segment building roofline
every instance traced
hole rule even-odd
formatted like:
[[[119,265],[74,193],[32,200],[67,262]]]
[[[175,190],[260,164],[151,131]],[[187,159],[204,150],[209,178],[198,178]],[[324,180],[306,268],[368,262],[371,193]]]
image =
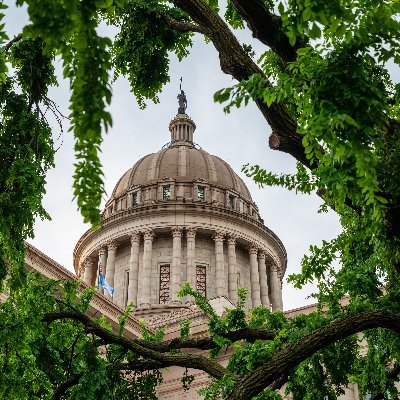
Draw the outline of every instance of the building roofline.
[[[29,243],[25,241],[26,252],[25,259],[25,263],[29,269],[33,269],[39,272],[47,278],[57,280],[79,280],[78,276],[61,265]],[[100,293],[96,293],[92,299],[88,314],[92,316],[100,312],[105,317],[115,330],[119,330],[119,322],[118,318],[124,313],[124,310]],[[130,316],[127,320],[125,328],[129,337],[140,337],[142,332],[139,321],[136,317]],[[82,290],[90,287],[80,280],[80,287]]]

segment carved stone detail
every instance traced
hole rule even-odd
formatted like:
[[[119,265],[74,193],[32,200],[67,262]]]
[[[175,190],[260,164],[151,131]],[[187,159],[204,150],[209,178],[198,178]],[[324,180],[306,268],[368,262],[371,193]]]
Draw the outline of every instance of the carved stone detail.
[[[140,232],[136,231],[134,231],[130,233],[130,238],[131,244],[138,242],[140,242]]]
[[[229,234],[228,239],[227,237],[227,241],[228,245],[234,245],[234,246],[236,245],[237,237],[235,235]]]
[[[99,257],[103,257],[102,256],[106,255],[107,251],[107,250],[106,246],[101,246],[98,251],[99,255]]]
[[[214,241],[217,242],[223,242],[224,240],[225,235],[224,233],[220,231],[216,231],[214,235],[213,236]]]
[[[117,242],[113,241],[111,241],[107,244],[107,248],[109,252],[112,251],[116,251],[118,247]]]
[[[175,226],[171,228],[173,238],[174,237],[181,237],[182,235],[183,228],[179,226]]]
[[[255,254],[259,253],[258,252],[258,247],[254,244],[253,243],[248,246],[248,250],[250,255]]]
[[[147,240],[153,240],[155,236],[154,230],[153,229],[149,229],[144,232],[144,239]]]
[[[187,228],[186,233],[188,239],[195,239],[196,235],[197,229],[196,227],[189,227],[191,228]]]
[[[264,250],[260,250],[258,254],[258,259],[261,260],[261,259],[265,260],[266,258],[266,252]]]

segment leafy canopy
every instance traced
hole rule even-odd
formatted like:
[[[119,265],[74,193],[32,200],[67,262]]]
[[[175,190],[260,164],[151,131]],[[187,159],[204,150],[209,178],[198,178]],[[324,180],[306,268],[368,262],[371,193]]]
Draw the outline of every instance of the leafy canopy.
[[[221,4],[216,0],[56,0],[46,3],[36,0],[18,0],[16,5],[27,5],[30,22],[19,36],[9,41],[6,25],[0,24],[0,111],[0,153],[3,164],[0,173],[0,280],[9,272],[10,298],[0,307],[1,318],[0,353],[4,373],[0,386],[4,398],[50,398],[60,390],[65,398],[155,398],[154,386],[160,382],[159,368],[174,365],[186,366],[196,364],[214,378],[210,386],[201,391],[206,399],[227,398],[280,399],[276,390],[284,385],[294,399],[336,398],[351,381],[357,383],[362,394],[373,393],[382,398],[399,396],[394,385],[400,371],[398,323],[400,259],[400,162],[399,83],[392,81],[388,65],[397,70],[400,62],[400,3],[396,0],[338,0],[326,2],[315,0],[229,0]],[[114,340],[103,342],[109,330],[103,320],[92,322],[83,319],[93,292],[80,293],[76,284],[50,282],[24,273],[24,239],[32,236],[35,217],[49,218],[42,206],[46,173],[54,164],[53,134],[43,112],[48,107],[60,120],[56,105],[47,96],[49,86],[57,84],[53,64],[56,56],[62,59],[64,78],[69,79],[71,92],[69,117],[75,141],[74,195],[84,219],[97,229],[101,224],[99,208],[104,189],[99,155],[103,135],[113,123],[107,108],[111,100],[112,76],[126,75],[141,108],[147,100],[158,101],[157,95],[169,78],[169,60],[173,52],[180,59],[188,55],[195,31],[205,36],[218,52],[222,69],[238,82],[215,93],[215,101],[225,103],[226,112],[254,100],[271,128],[270,147],[291,154],[298,162],[296,173],[279,175],[260,166],[245,165],[244,172],[262,186],[279,186],[309,194],[316,192],[324,201],[321,212],[331,208],[340,215],[343,230],[335,240],[312,246],[303,260],[301,272],[288,278],[298,288],[309,282],[318,282],[318,312],[288,320],[282,314],[256,307],[247,318],[241,292],[238,306],[220,319],[207,301],[186,285],[181,294],[195,296],[198,306],[210,317],[211,355],[204,361],[191,356],[163,341],[163,332],[154,333],[143,325],[143,344]],[[247,27],[266,49],[255,62],[251,45],[239,43],[231,31]],[[98,35],[101,21],[116,27],[119,33],[112,39]],[[226,369],[213,360],[227,345],[233,350]],[[360,354],[355,320],[368,344],[367,354]],[[284,353],[283,370],[279,377],[268,371]],[[232,339],[237,332],[261,332],[262,339],[249,340],[250,336]],[[70,316],[48,321],[50,313],[72,311],[78,314]],[[190,340],[190,322],[181,325],[181,340]],[[307,340],[311,337],[322,346],[314,348]],[[186,371],[183,382],[187,386],[192,379]],[[0,21],[6,6],[0,1]],[[305,356],[296,358],[296,348]],[[347,296],[348,305],[344,307],[342,299]],[[126,317],[121,320],[122,334]]]

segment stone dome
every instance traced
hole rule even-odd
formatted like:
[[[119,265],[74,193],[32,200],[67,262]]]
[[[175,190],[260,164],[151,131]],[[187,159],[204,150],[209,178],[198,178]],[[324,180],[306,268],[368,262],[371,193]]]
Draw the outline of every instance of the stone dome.
[[[173,180],[177,182],[203,182],[222,189],[229,189],[248,202],[252,202],[252,198],[248,189],[242,180],[225,161],[216,156],[211,155],[207,152],[199,148],[191,141],[180,138],[176,141],[172,136],[172,140],[167,147],[155,153],[147,155],[135,163],[121,178],[113,190],[111,198],[116,198],[137,187],[145,185],[153,184],[162,180]],[[194,124],[187,115],[177,115],[170,125],[170,131],[174,127],[173,122],[181,124],[187,122]]]
[[[282,309],[281,281],[286,270],[287,258],[285,249],[280,240],[264,223],[246,185],[225,161],[202,150],[192,139],[196,125],[186,113],[178,113],[169,124],[171,141],[158,152],[147,155],[135,163],[121,178],[116,185],[102,215],[102,227],[95,231],[89,230],[79,239],[74,251],[74,266],[77,273],[88,285],[94,285],[101,266],[106,280],[115,290],[112,300],[123,308],[132,301],[136,306],[135,313],[162,313],[177,307],[187,307],[194,299],[182,299],[177,296],[180,284],[187,282],[210,299],[223,297],[236,304],[238,286],[250,288],[246,304],[248,308],[263,305],[273,310]]]
[[[250,193],[248,189],[242,180],[225,161],[216,156],[211,155],[205,151],[191,146],[171,146],[158,152],[147,155],[135,163],[121,178],[115,187],[112,193],[112,197],[117,197],[138,186],[155,183],[160,180],[168,178],[181,182],[185,182],[200,181],[207,182],[222,189],[231,189],[248,201],[252,201]],[[182,159],[185,159],[185,165],[183,165]]]

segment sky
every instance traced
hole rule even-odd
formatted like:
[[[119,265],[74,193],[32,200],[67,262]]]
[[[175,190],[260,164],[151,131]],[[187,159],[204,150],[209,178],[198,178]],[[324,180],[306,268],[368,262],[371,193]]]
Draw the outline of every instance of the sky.
[[[138,159],[149,153],[156,152],[171,139],[167,124],[176,115],[178,107],[176,97],[179,90],[179,79],[183,77],[183,87],[188,99],[187,113],[195,121],[197,128],[194,135],[194,141],[211,154],[216,155],[228,162],[244,181],[248,187],[266,225],[279,236],[287,250],[288,264],[283,287],[284,308],[288,310],[315,302],[308,296],[315,290],[315,286],[309,285],[300,290],[285,282],[287,276],[301,271],[300,261],[310,246],[335,237],[341,231],[337,215],[332,211],[325,213],[317,213],[321,202],[317,195],[301,195],[277,187],[261,189],[241,172],[241,168],[245,163],[256,164],[275,173],[292,173],[295,169],[295,161],[290,155],[268,149],[268,140],[271,130],[257,107],[251,102],[247,107],[232,110],[230,114],[224,114],[223,106],[213,102],[213,95],[217,90],[233,85],[236,81],[221,72],[217,53],[212,45],[207,43],[197,34],[190,55],[179,63],[175,56],[171,56],[170,72],[171,82],[164,87],[158,104],[149,103],[145,110],[140,109],[126,79],[120,77],[113,85],[113,97],[110,109],[114,125],[104,137],[101,156],[106,192],[110,194],[118,180]],[[72,182],[74,158],[72,133],[68,131],[68,121],[64,120],[62,133],[54,120],[52,123],[56,148],[55,167],[48,173],[44,206],[52,217],[51,221],[37,220],[35,226],[35,238],[28,241],[72,272],[72,255],[74,247],[80,236],[90,227],[83,220],[73,199]],[[14,6],[15,2],[6,1],[10,7],[6,12],[5,24],[10,38],[21,32],[23,26],[27,21],[26,10]],[[60,111],[68,115],[69,95],[69,83],[62,78],[60,62],[55,66],[59,76],[59,86],[49,91],[49,97],[58,104]],[[241,31],[239,35],[241,41],[251,45],[259,55],[262,47],[255,42],[247,32]],[[108,35],[114,33],[106,27],[100,27],[99,34]]]

